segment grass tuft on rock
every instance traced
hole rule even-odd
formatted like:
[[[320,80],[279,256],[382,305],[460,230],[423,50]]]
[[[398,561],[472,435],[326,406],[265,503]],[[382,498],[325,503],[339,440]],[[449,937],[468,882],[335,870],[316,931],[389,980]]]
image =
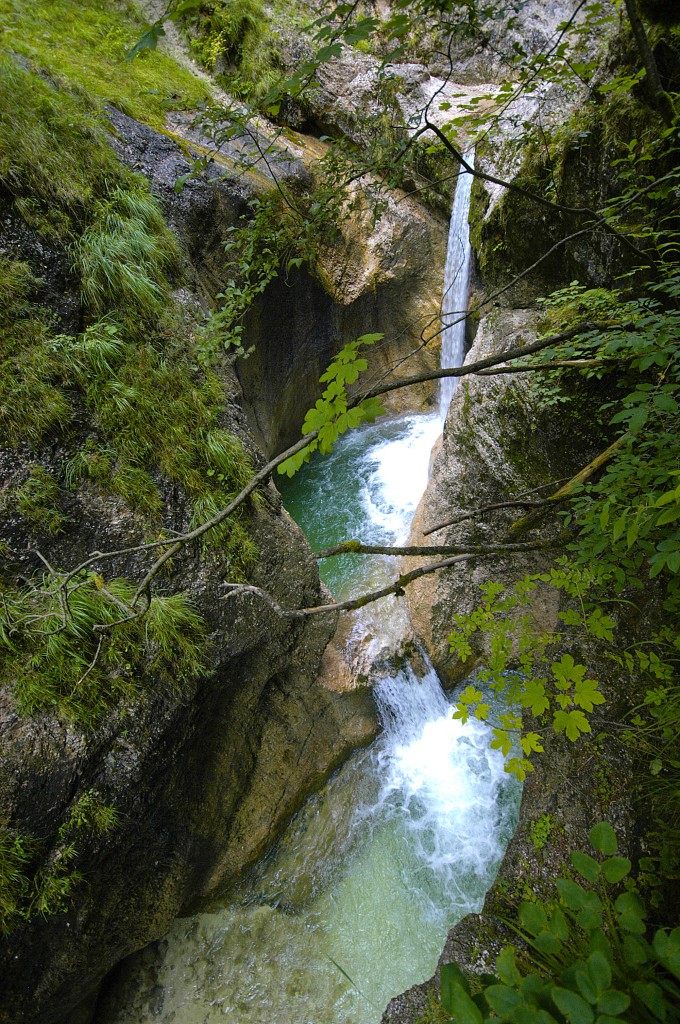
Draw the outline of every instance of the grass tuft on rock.
[[[83,300],[93,313],[101,314],[115,307],[125,309],[131,323],[140,315],[145,318],[160,314],[168,301],[167,275],[178,269],[180,257],[177,243],[167,227],[158,203],[150,194],[147,187],[141,181],[137,187],[116,186],[105,200],[97,201],[92,222],[72,247],[73,260],[80,277]]]
[[[80,585],[70,588],[67,613],[60,587],[65,578],[59,574],[46,575],[30,588],[5,587],[2,591],[2,609],[0,613],[0,673],[12,693],[19,713],[31,716],[48,709],[57,709],[68,719],[91,728],[122,701],[138,699],[152,676],[163,677],[171,689],[177,689],[202,670],[205,623],[184,594],[153,597],[147,614],[126,623],[120,604],[130,605],[136,586],[122,578],[105,579],[93,573],[83,573]]]
[[[199,78],[161,52],[143,54],[131,63],[126,63],[125,56],[144,31],[145,25],[131,1],[103,3],[98,0],[0,0],[0,18],[4,32],[4,45],[54,82],[65,83],[98,107],[109,102],[138,120],[161,128],[170,109],[194,109],[209,100],[208,88]]]

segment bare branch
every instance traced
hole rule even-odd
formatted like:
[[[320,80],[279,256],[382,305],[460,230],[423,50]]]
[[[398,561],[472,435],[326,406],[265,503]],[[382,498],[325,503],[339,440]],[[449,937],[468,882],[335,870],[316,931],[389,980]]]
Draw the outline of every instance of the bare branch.
[[[361,398],[373,398],[398,389],[427,381],[450,377],[461,377],[477,374],[481,371],[515,359],[524,357],[572,338],[579,334],[594,330],[605,330],[620,329],[621,325],[599,324],[592,322],[583,322],[570,329],[559,334],[544,338],[523,347],[510,349],[503,354],[492,356],[458,367],[428,371],[373,388],[363,393]]]
[[[521,508],[535,508],[542,507],[548,499],[536,501],[525,499],[517,499],[501,502],[488,504],[467,512],[462,513],[453,518],[422,531],[422,536],[428,536],[435,532],[448,527],[456,525],[486,513],[498,510]]]
[[[223,599],[226,600],[242,593],[251,594],[266,602],[277,614],[285,618],[305,618],[312,615],[334,613],[342,611],[356,610],[387,596],[403,596],[405,587],[421,577],[475,558],[489,558],[498,552],[456,555],[449,558],[422,566],[402,575],[395,581],[381,588],[363,595],[357,598],[331,604],[291,610],[283,609],[265,590],[245,584],[225,584],[230,589]],[[543,550],[552,545],[544,543],[535,545],[523,545],[522,550],[528,552],[535,550]]]
[[[74,691],[80,686],[96,666],[103,644],[103,638],[101,635],[98,640],[97,647],[93,658],[89,666],[82,676],[77,681],[74,685],[73,690]]]
[[[625,357],[563,360],[556,360],[540,363],[502,367],[479,371],[479,376],[495,376],[503,374],[508,374],[549,370],[561,368],[569,368],[580,369],[594,367],[610,367],[634,360],[636,355],[623,356]]]
[[[551,540],[537,544],[513,543],[501,543],[490,545],[459,545],[397,546],[364,544],[356,540],[350,540],[316,553],[316,559],[322,559],[346,554],[365,555],[383,555],[399,557],[409,557],[451,554],[485,555],[508,552],[514,553],[543,548],[553,548],[560,545],[561,541]]]

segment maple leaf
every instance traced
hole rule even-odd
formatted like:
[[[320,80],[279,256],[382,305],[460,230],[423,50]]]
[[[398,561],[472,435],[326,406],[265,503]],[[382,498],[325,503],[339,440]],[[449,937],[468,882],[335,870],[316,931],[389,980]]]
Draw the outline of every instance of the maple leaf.
[[[506,756],[512,750],[512,744],[507,732],[497,728],[493,728],[493,738],[490,745],[492,749],[500,749],[503,755]]]
[[[525,754],[529,755],[532,750],[538,752],[543,752],[544,749],[541,743],[541,736],[530,731],[521,738],[521,744]]]
[[[594,705],[599,705],[605,703],[605,697],[598,691],[598,682],[593,679],[585,679],[575,683],[573,698],[574,703],[590,713],[593,709]]]
[[[585,674],[586,670],[585,666],[575,664],[574,660],[570,655],[565,653],[559,662],[553,662],[551,668],[556,681],[556,685],[558,689],[569,689],[572,683],[582,679]]]
[[[524,684],[523,691],[520,695],[520,701],[523,707],[530,708],[534,717],[537,717],[549,708],[550,702],[546,694],[544,680],[538,679],[529,679]]]
[[[591,732],[591,728],[586,717],[582,711],[577,710],[573,710],[569,712],[561,710],[554,713],[554,728],[557,733],[565,732],[567,736],[572,742],[576,741],[581,733]]]

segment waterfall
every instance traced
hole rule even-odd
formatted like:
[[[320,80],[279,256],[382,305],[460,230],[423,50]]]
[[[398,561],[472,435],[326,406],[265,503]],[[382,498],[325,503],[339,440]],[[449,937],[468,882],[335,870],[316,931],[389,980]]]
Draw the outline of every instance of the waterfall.
[[[442,304],[442,320],[447,325],[442,332],[441,353],[441,367],[448,368],[460,366],[464,360],[466,324],[464,317],[467,309],[471,248],[469,238],[468,218],[473,175],[461,169],[457,182],[452,209],[447,247]],[[441,380],[440,405],[441,421],[445,420],[449,405],[457,383],[457,378],[449,377]],[[474,167],[474,150],[464,154],[467,162]]]
[[[467,912],[479,910],[516,823],[520,788],[504,771],[503,756],[489,745],[490,723],[454,720],[450,701],[431,667],[417,673],[404,663],[373,690],[384,730],[372,748],[357,752],[297,816],[278,845],[215,911],[177,920],[162,942],[146,951],[134,975],[99,1014],[97,1024],[238,1024],[378,1024],[389,998],[432,975],[449,927]],[[317,547],[352,535],[379,542],[401,541],[425,481],[429,449],[440,429],[439,417],[412,414],[382,420],[343,436],[330,456],[312,459],[285,488],[286,503]],[[395,650],[404,631],[404,605],[395,599],[378,602],[358,626],[360,642]],[[382,584],[395,571],[383,563],[346,556],[350,579],[328,578],[336,592]]]
[[[373,690],[384,730],[374,746],[353,755],[321,791],[310,798],[273,851],[213,911],[177,920],[163,940],[145,951],[135,970],[100,1010],[96,1024],[244,1024],[378,1024],[389,998],[433,974],[449,927],[468,912],[480,909],[517,821],[520,787],[504,770],[504,757],[489,745],[491,722],[458,721],[431,665],[422,672],[403,662]],[[401,543],[406,539],[411,518],[426,483],[429,451],[441,429],[439,415],[408,414],[378,421],[342,436],[331,455],[312,458],[283,489],[285,502],[317,550],[355,535],[371,543]],[[443,306],[449,320],[465,308],[469,260],[467,217],[472,175],[459,176],[451,222]],[[407,629],[405,604],[392,597],[363,609],[352,632],[374,657],[398,651]],[[384,583],[395,571],[381,556],[357,559],[348,554],[321,568],[336,596],[349,596]],[[446,367],[463,362],[463,323],[446,328],[441,359]],[[442,389],[442,402],[448,404],[455,382],[451,378]]]

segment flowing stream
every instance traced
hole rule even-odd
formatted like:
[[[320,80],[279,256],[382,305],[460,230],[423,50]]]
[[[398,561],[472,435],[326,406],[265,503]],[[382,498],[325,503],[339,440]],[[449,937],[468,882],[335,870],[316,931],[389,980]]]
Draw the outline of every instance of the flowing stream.
[[[140,968],[110,1004],[99,1024],[211,1024],[228,1019],[231,1024],[378,1024],[389,998],[432,975],[448,929],[467,912],[480,909],[516,823],[520,788],[503,770],[503,758],[489,747],[488,726],[472,720],[464,725],[451,718],[451,705],[432,668],[420,673],[407,665],[374,688],[384,730],[370,749],[356,753],[296,817],[275,849],[216,911],[176,921],[166,938],[143,953]],[[384,420],[344,436],[330,456],[310,461],[284,490],[284,500],[316,549],[357,535],[366,541],[400,543],[406,538],[415,506],[425,488],[430,448],[441,428],[439,415],[412,415]],[[383,559],[348,556],[321,565],[325,580],[338,597],[355,592],[393,575]],[[359,627],[374,634],[379,645],[396,648],[405,624],[399,601],[378,602]]]

